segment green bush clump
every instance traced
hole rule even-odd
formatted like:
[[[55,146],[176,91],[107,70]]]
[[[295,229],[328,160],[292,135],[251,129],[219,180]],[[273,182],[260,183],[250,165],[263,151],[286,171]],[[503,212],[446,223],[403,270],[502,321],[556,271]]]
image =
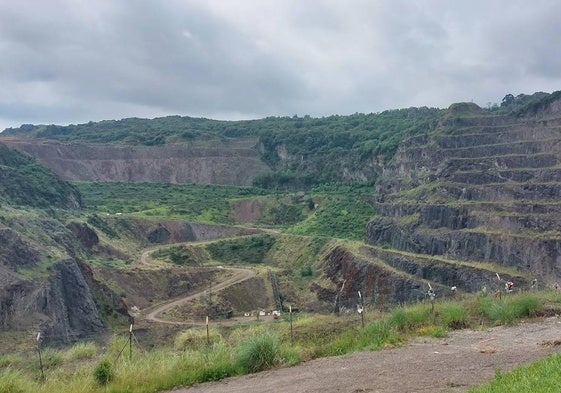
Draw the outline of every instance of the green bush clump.
[[[308,219],[297,224],[290,228],[289,232],[294,234],[342,238],[358,240],[362,239],[364,235],[364,229],[371,218],[375,213],[375,209],[370,201],[371,195],[363,195],[343,194],[336,196],[332,195],[325,199]]]
[[[268,252],[275,242],[275,237],[268,235],[259,235],[233,240],[229,240],[221,241],[209,244],[207,248],[213,258],[219,261],[230,263],[262,263],[266,253]]]
[[[198,265],[199,263],[187,247],[183,246],[173,246],[175,247],[164,248],[157,250],[152,253],[152,258],[163,259],[167,259],[172,263],[178,265]]]
[[[281,350],[279,338],[269,334],[261,334],[251,338],[246,341],[241,343],[238,349],[237,358],[237,363],[244,372],[249,373],[266,370],[281,363]]]
[[[94,378],[99,385],[107,385],[114,377],[114,373],[113,368],[111,364],[108,360],[104,359],[98,363],[94,370]]]
[[[476,297],[473,303],[478,314],[486,318],[493,323],[502,324],[508,324],[513,323],[517,318],[528,317],[542,306],[542,301],[533,296],[509,296],[501,301],[494,301],[489,297]]]
[[[210,329],[207,337],[206,329],[200,328],[201,329],[193,328],[187,330],[180,333],[175,337],[174,344],[175,349],[184,351],[185,350],[198,350],[207,347],[209,341],[212,343],[217,343],[222,341],[222,337],[218,331],[214,329]]]
[[[300,273],[302,277],[311,277],[313,274],[312,266],[311,265],[307,263],[302,266],[300,270]]]
[[[82,342],[74,345],[70,348],[65,351],[63,355],[64,362],[67,362],[76,360],[89,359],[93,358],[96,352],[96,347],[94,343],[90,342]]]

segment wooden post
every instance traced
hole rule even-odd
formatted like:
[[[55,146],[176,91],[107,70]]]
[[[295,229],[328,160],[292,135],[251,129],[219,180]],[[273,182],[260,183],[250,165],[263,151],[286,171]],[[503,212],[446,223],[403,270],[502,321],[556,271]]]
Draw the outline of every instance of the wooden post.
[[[358,290],[359,302],[357,306],[357,310],[361,316],[361,325],[364,330],[364,304],[360,290],[359,292]]]
[[[207,341],[207,345],[211,346],[210,345],[210,344],[209,327],[209,316],[206,316],[206,329]]]
[[[41,382],[44,382],[45,380],[44,370],[42,361],[41,348],[41,333],[39,332],[36,339],[37,341],[37,346],[39,357],[40,366],[41,374]]]
[[[292,309],[290,304],[289,306],[289,313],[290,327],[290,331],[291,345],[293,342],[293,326],[292,313]]]
[[[133,324],[131,323],[129,331],[129,360],[132,360],[132,346],[133,328]]]

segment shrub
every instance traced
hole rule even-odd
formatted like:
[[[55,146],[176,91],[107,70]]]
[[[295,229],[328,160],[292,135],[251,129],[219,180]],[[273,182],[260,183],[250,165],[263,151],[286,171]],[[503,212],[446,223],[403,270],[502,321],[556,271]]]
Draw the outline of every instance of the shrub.
[[[535,297],[531,296],[520,296],[513,299],[512,305],[515,309],[515,313],[516,317],[527,317],[532,315],[536,313],[540,309],[543,304],[541,300]]]
[[[199,382],[219,380],[226,377],[231,376],[236,374],[237,368],[234,361],[232,361],[232,352],[230,348],[221,343],[218,343],[204,351],[204,364],[202,364],[196,379]]]
[[[377,349],[382,348],[386,343],[397,344],[399,341],[399,339],[392,330],[390,323],[386,320],[381,320],[368,324],[362,332],[360,340],[360,348]]]
[[[109,383],[113,379],[114,375],[113,369],[111,364],[108,360],[104,359],[98,363],[94,370],[94,378],[99,385],[105,385]]]
[[[309,277],[313,275],[313,273],[312,266],[309,264],[305,264],[301,267],[300,272],[301,276],[304,277]]]
[[[490,304],[484,311],[484,315],[491,321],[503,324],[509,324],[514,322],[518,318],[530,316],[531,314],[539,309],[541,305],[541,301],[535,297],[529,296],[516,296],[518,297],[508,298],[501,302]]]
[[[268,369],[280,363],[281,357],[280,344],[278,338],[268,334],[260,334],[262,335],[255,336],[244,342],[240,346],[237,355],[237,363],[244,372],[250,373]]]
[[[51,348],[47,348],[42,351],[42,364],[45,369],[57,367],[63,363],[63,357],[61,351]],[[37,366],[39,366],[38,361],[37,362]]]
[[[220,261],[227,263],[235,262],[240,263],[262,263],[266,254],[271,248],[275,241],[275,237],[268,235],[260,235],[258,236],[254,236],[232,240],[224,240],[209,244],[206,248],[214,259]]]

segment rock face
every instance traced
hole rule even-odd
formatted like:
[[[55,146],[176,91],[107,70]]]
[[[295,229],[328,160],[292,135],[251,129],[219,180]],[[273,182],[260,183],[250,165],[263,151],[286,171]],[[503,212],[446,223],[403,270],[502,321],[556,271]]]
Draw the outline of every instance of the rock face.
[[[489,281],[489,271],[474,272],[468,276],[457,276],[453,282],[447,279],[453,272],[448,270],[444,277],[440,277],[435,266],[427,270],[426,265],[429,256],[459,264],[470,262],[474,269],[486,262],[499,272],[503,269],[515,269],[529,279],[517,278],[519,286],[527,286],[530,279],[537,277],[541,284],[552,285],[561,279],[561,169],[561,135],[558,130],[561,123],[560,101],[555,101],[543,110],[528,117],[496,116],[472,104],[456,104],[450,108],[435,130],[426,135],[411,138],[402,143],[395,158],[395,166],[387,168],[377,187],[379,215],[368,224],[366,238],[369,244],[390,249],[382,259],[397,269],[426,276],[435,282],[476,290]],[[407,261],[396,259],[397,251],[411,253]]]
[[[48,285],[43,292],[42,296],[38,299],[38,311],[48,316],[49,320],[42,323],[40,328],[51,341],[70,342],[103,330],[104,326],[87,284],[77,263],[73,260],[65,260],[57,263],[52,267],[53,272],[49,279]]]
[[[52,272],[47,280],[23,280],[15,274],[11,282],[0,287],[0,326],[4,329],[31,329],[41,332],[45,341],[49,343],[69,343],[103,330],[104,326],[91,294],[90,290],[76,261],[69,259],[55,263],[52,268]]]
[[[138,182],[155,182],[179,184],[193,183],[204,184],[247,185],[258,175],[269,171],[268,166],[260,160],[260,155],[255,147],[257,138],[237,138],[232,140],[214,141],[211,146],[194,146],[187,144],[170,144],[159,146],[138,146],[71,143],[64,143],[52,140],[45,140],[5,137],[0,140],[10,147],[34,157],[64,179],[69,180]]]
[[[82,246],[89,250],[93,247],[99,243],[99,238],[96,232],[87,225],[88,224],[83,223],[71,222],[66,226],[80,242]]]
[[[383,309],[392,304],[426,300],[430,282],[439,298],[453,295],[450,288],[454,286],[461,292],[476,292],[485,287],[491,292],[498,288],[495,272],[487,268],[451,262],[433,257],[423,257],[364,245],[359,253],[353,252],[343,246],[337,246],[326,255],[322,262],[323,275],[330,283],[329,285],[314,283],[311,288],[321,302],[336,310],[355,310],[359,300],[358,294],[359,290],[365,303],[372,307]],[[504,273],[502,279],[516,282],[520,287],[528,286],[529,282],[524,276]]]

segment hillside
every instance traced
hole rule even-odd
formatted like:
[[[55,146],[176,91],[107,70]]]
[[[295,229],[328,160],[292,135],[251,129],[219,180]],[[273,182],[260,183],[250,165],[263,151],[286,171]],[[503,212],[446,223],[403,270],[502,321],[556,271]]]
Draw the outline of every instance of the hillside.
[[[40,328],[54,340],[69,342],[126,322],[132,306],[149,307],[189,293],[224,277],[218,266],[241,265],[256,272],[255,277],[216,296],[212,315],[227,315],[291,304],[313,312],[355,310],[358,290],[370,306],[380,308],[424,298],[430,283],[441,297],[451,296],[450,287],[455,286],[463,293],[502,288],[495,275],[526,289],[536,277],[540,286],[553,286],[561,279],[560,256],[559,197],[561,193],[560,147],[561,107],[560,93],[505,98],[502,107],[483,109],[472,103],[455,104],[446,110],[410,109],[374,114],[324,118],[275,118],[244,122],[219,122],[175,117],[146,121],[138,119],[64,127],[25,126],[1,136],[0,140],[16,150],[0,145],[0,196],[3,210],[0,219],[0,324],[4,330]],[[177,316],[210,311],[204,303],[173,311]],[[149,143],[142,139],[154,131],[165,143]],[[143,255],[153,248],[155,264],[146,264]],[[56,176],[80,181],[73,185]]]
[[[174,116],[149,120],[136,118],[66,126],[24,125],[16,129],[6,129],[0,136],[0,140],[35,157],[67,180],[81,180],[190,183],[204,184],[255,185],[268,188],[301,189],[332,181],[350,183],[357,182],[372,183],[380,173],[383,164],[393,156],[401,139],[405,136],[425,132],[432,127],[441,111],[427,108],[411,108],[372,114],[356,114],[348,116],[332,116],[323,118],[299,117],[272,117],[258,120],[240,121],[220,121]]]

